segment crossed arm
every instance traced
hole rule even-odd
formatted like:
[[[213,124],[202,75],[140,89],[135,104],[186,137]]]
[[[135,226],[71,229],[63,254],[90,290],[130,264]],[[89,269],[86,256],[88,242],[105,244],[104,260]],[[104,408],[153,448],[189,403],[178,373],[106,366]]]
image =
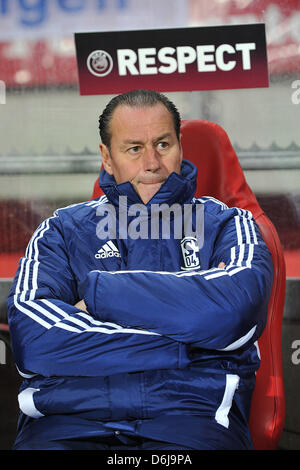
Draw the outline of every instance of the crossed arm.
[[[268,299],[272,281],[272,263],[269,253],[258,231],[255,242],[247,236],[237,244],[234,217],[228,218],[228,222],[216,244],[210,270],[205,272],[185,273],[170,273],[123,271],[117,273],[92,271],[88,274],[85,297],[78,302],[76,282],[69,265],[66,248],[58,215],[54,216],[43,223],[36,231],[22,259],[7,303],[13,350],[18,367],[24,374],[92,376],[149,369],[185,367],[189,362],[187,346],[191,344],[197,347],[216,349],[234,348],[255,340],[261,333],[265,322]]]
[[[87,308],[84,299],[81,300],[75,304],[75,307],[87,313]],[[224,269],[226,265],[225,264],[224,262],[220,262],[218,266],[218,269]]]

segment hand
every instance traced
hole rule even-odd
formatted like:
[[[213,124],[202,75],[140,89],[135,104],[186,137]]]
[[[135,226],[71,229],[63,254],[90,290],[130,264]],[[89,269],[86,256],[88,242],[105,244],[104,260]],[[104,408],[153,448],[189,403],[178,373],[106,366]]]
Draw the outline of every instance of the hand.
[[[219,263],[218,268],[220,269],[224,269],[226,265],[224,264],[226,263],[223,262]]]
[[[85,304],[84,300],[80,300],[79,302],[75,304],[75,307],[81,310],[86,312],[87,313],[88,313],[87,310],[86,304]]]

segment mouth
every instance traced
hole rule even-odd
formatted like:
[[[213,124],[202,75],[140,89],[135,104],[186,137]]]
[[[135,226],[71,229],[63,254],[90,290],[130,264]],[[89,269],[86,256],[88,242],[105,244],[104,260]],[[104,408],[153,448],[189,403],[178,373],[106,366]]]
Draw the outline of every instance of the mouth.
[[[156,185],[160,184],[160,185],[164,183],[165,179],[158,179],[152,180],[148,179],[150,180],[141,180],[140,179],[139,184],[152,185]]]
[[[152,180],[139,180],[134,186],[137,192],[141,198],[144,204],[146,204],[153,196],[155,194],[159,191],[162,185],[165,181],[165,179],[154,179]]]
[[[162,185],[162,182],[140,182],[139,184],[145,185],[148,186],[155,186]]]

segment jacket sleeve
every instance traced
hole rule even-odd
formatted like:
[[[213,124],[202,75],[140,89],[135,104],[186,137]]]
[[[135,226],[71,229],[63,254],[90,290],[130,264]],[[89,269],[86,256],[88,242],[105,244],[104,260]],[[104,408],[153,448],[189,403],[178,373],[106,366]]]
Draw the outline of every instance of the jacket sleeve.
[[[186,346],[155,332],[140,328],[125,328],[117,323],[100,321],[75,307],[74,304],[78,301],[77,284],[71,269],[61,226],[59,214],[55,215],[43,222],[34,234],[20,263],[7,301],[9,326],[13,351],[16,364],[21,374],[26,377],[38,374],[45,376],[104,376],[118,373],[152,369],[184,367],[188,363]]]
[[[219,228],[209,270],[203,271],[173,273],[144,271],[96,272],[89,273],[86,294],[86,300],[89,310],[106,321],[117,321],[124,326],[145,328],[181,342],[187,343],[197,347],[219,350],[232,350],[253,343],[261,334],[265,324],[269,297],[272,284],[272,259],[251,213],[240,209],[227,209],[214,221]],[[227,266],[223,269],[219,269],[218,264],[223,261]],[[111,291],[115,291],[115,297],[109,296]]]

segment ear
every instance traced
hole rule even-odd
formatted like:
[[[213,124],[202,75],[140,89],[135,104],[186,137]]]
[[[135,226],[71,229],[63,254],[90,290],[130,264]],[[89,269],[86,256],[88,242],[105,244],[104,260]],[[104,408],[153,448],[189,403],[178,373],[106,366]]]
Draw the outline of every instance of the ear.
[[[101,143],[100,142],[99,147],[102,158],[102,163],[104,168],[108,174],[113,175],[112,162],[109,149],[108,148],[105,144]]]
[[[182,141],[182,135],[181,133],[179,137],[180,152],[180,156],[181,162],[183,158],[183,154]]]

